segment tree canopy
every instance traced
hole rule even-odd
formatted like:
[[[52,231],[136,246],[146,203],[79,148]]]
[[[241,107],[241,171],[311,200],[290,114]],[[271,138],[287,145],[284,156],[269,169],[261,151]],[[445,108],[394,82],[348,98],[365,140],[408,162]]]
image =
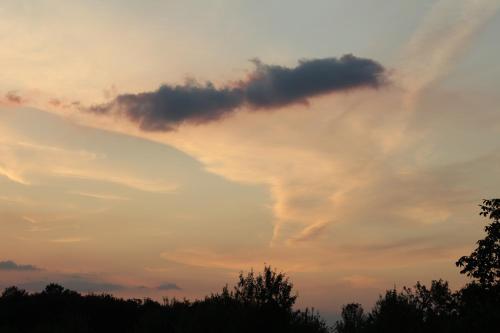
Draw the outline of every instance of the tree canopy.
[[[455,264],[462,268],[461,273],[476,279],[484,286],[489,286],[500,283],[500,199],[486,199],[480,206],[480,215],[490,219],[492,221],[485,226],[486,238],[477,241],[477,248],[468,256],[461,257]]]

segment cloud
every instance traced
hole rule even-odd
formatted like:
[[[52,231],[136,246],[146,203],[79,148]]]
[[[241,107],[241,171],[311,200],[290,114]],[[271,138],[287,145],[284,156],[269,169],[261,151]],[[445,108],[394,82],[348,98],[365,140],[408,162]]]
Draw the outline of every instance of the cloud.
[[[175,132],[157,132],[139,133],[138,128],[123,127],[111,113],[118,110],[104,110],[112,116],[103,128],[143,137],[174,146],[201,161],[208,170],[234,181],[263,184],[269,188],[272,196],[277,239],[307,239],[315,243],[304,252],[302,247],[287,247],[287,257],[271,254],[283,249],[278,244],[273,248],[264,248],[256,260],[256,254],[235,254],[233,249],[218,252],[187,250],[165,252],[162,257],[168,260],[187,265],[237,270],[262,266],[265,261],[286,266],[287,258],[302,259],[305,265],[335,272],[340,269],[353,271],[345,274],[350,281],[364,281],[360,276],[379,276],[382,269],[392,275],[396,267],[414,267],[433,273],[454,269],[452,259],[466,253],[462,247],[476,239],[477,223],[466,224],[464,220],[474,221],[476,202],[483,197],[485,189],[498,187],[497,166],[499,160],[486,159],[461,168],[449,163],[450,152],[457,150],[465,163],[480,152],[478,143],[460,141],[468,132],[475,135],[482,145],[497,145],[498,126],[495,133],[489,126],[498,123],[498,116],[487,119],[478,102],[467,108],[466,124],[460,124],[456,107],[451,115],[444,110],[452,100],[425,109],[422,99],[426,98],[431,90],[427,88],[446,74],[455,61],[456,55],[464,50],[478,30],[487,20],[484,15],[477,16],[479,24],[470,25],[470,18],[476,15],[467,8],[485,1],[437,1],[439,11],[432,9],[433,20],[425,20],[409,50],[402,54],[403,61],[396,71],[405,75],[384,91],[362,90],[352,94],[340,94],[312,100],[310,96],[292,99],[282,97],[268,101],[269,105],[281,106],[291,100],[296,103],[284,112],[241,112],[223,122],[212,121],[203,126],[184,126]],[[184,122],[197,123],[189,118],[172,121],[160,117],[162,127],[173,128]],[[417,124],[426,113],[425,126],[435,125],[423,133]],[[411,237],[439,233],[440,237],[426,241]],[[244,105],[249,108],[266,108],[250,104],[248,94],[243,94]],[[336,221],[327,228],[319,228],[318,221]],[[264,70],[263,78],[276,78],[275,71]],[[402,110],[415,111],[420,111],[410,116],[401,116]],[[233,109],[216,114],[222,118],[232,113]],[[471,98],[466,93],[453,100],[460,101]],[[341,246],[355,240],[361,245]],[[454,17],[456,11],[464,13],[464,18]],[[236,83],[227,90],[238,89],[242,84]],[[304,107],[306,101],[311,103],[311,112]],[[433,87],[433,93],[442,93],[439,87]],[[202,88],[216,89],[211,85],[198,86]],[[445,258],[451,269],[441,264]],[[436,170],[436,161],[444,167]],[[250,82],[258,69],[245,82]],[[153,98],[153,91],[144,97]],[[85,116],[98,118],[97,113]],[[435,122],[444,117],[446,122]]]
[[[331,222],[329,221],[320,221],[305,228],[298,234],[297,235],[290,238],[289,241],[291,244],[296,243],[305,242],[313,240],[317,238],[324,233],[325,229],[329,226]]]
[[[38,271],[41,269],[37,267],[32,265],[23,265],[17,264],[10,260],[6,260],[8,261],[0,261],[0,270],[11,271]]]
[[[39,201],[26,197],[17,195],[12,195],[14,196],[0,196],[0,201],[6,202],[6,203],[11,205],[15,204],[16,205],[31,206],[35,206],[39,204]]]
[[[0,166],[0,176],[2,176],[13,182],[23,185],[29,185],[30,183],[26,180],[14,170],[13,170]]]
[[[376,87],[384,83],[384,68],[378,63],[369,59],[359,58],[349,54],[338,58],[330,58],[307,60],[301,60],[296,68],[289,68],[281,66],[264,64],[258,60],[253,60],[257,68],[248,81],[243,84],[247,103],[256,108],[270,108],[284,106],[295,103],[306,103],[308,98],[337,91],[366,86],[371,87]]]
[[[195,82],[189,82],[182,86],[173,86],[163,85],[157,91],[137,94],[127,94],[118,96],[114,101],[109,104],[91,108],[92,111],[106,113],[114,109],[127,116],[133,121],[138,123],[143,130],[170,130],[184,122],[201,123],[219,119],[226,114],[231,112],[240,106],[243,101],[243,95],[240,89],[223,88],[219,89],[215,88],[211,82],[201,86]]]
[[[255,109],[271,109],[297,103],[307,103],[308,99],[315,96],[362,87],[377,87],[385,82],[383,66],[371,59],[359,58],[349,54],[338,58],[303,60],[294,68],[265,64],[258,60],[253,61],[256,68],[246,79],[218,89],[210,82],[203,85],[191,80],[182,85],[163,85],[157,91],[134,94],[121,94],[109,103],[95,106],[88,109],[97,114],[115,113],[126,116],[144,130],[151,131],[169,131],[184,123],[198,124],[218,120],[234,112],[243,105]]]
[[[41,280],[31,281],[19,284],[18,287],[25,289],[29,291],[40,291],[44,289],[49,283],[55,283],[59,284],[68,289],[79,292],[103,292],[120,291],[126,289],[127,287],[120,284],[111,283],[95,280],[89,279],[82,277],[75,276],[64,279],[48,280]]]
[[[402,59],[404,67],[399,74],[399,80],[407,92],[405,101],[410,109],[414,107],[422,91],[428,86],[448,73],[451,69],[457,58],[470,44],[474,36],[484,25],[489,19],[495,15],[500,5],[498,1],[486,0],[468,1],[440,0],[433,5],[420,26],[412,37],[402,53]]]
[[[347,276],[341,279],[345,282],[347,283],[351,286],[357,288],[364,288],[375,287],[377,283],[377,279],[369,276],[361,275],[350,275],[352,276]]]
[[[123,173],[122,175],[116,170],[113,175],[111,170],[102,172],[95,170],[90,170],[73,168],[71,169],[62,167],[58,168],[54,167],[52,174],[62,177],[97,181],[111,183],[123,186],[142,191],[156,193],[171,193],[176,191],[179,187],[177,184],[160,180],[140,178]]]
[[[119,282],[114,282],[101,276],[101,274],[85,273],[76,273],[55,271],[48,269],[42,269],[32,265],[19,265],[12,261],[8,260],[6,261],[0,261],[0,271],[12,271],[18,273],[30,273],[29,276],[24,276],[24,279],[18,275],[13,278],[6,274],[0,274],[0,287],[15,285],[23,289],[33,292],[38,292],[44,290],[47,285],[51,283],[55,283],[61,285],[65,288],[79,292],[91,293],[92,292],[113,292],[132,291],[142,289],[148,289],[152,291],[163,290],[181,290],[175,283],[164,283],[157,287],[149,288],[131,284],[123,284]]]
[[[90,198],[102,200],[111,201],[125,201],[130,199],[128,198],[111,194],[96,193],[75,191],[73,192],[68,192],[71,194],[77,195]]]
[[[161,253],[161,257],[166,260],[172,262],[190,266],[210,268],[217,268],[239,270],[251,267],[257,267],[261,265],[260,261],[247,258],[249,257],[242,258],[228,254],[222,254],[204,249],[182,249],[178,250]]]
[[[40,222],[40,221],[37,220],[37,219],[27,216],[22,216],[22,219],[32,224],[36,224]]]
[[[438,236],[421,236],[417,237],[409,237],[401,239],[387,240],[376,242],[360,244],[355,244],[351,243],[342,247],[349,252],[358,254],[369,253],[381,253],[385,255],[388,253],[405,252],[416,249],[423,249],[431,247],[439,243],[440,237]]]
[[[59,99],[55,98],[51,98],[50,100],[49,98],[48,104],[53,106],[55,107],[59,107],[62,103]]]
[[[171,193],[178,189],[180,185],[161,179],[151,179],[133,174],[123,168],[111,165],[108,158],[103,154],[80,149],[74,150],[62,147],[38,143],[13,131],[6,131],[0,124],[0,181],[4,178],[12,182],[27,186],[43,183],[43,176],[55,176],[63,178],[78,179],[109,183],[130,188],[141,191],[159,193]],[[82,191],[76,191],[72,194],[104,200],[127,200],[127,198],[110,194],[106,194]]]
[[[181,288],[174,283],[172,283],[166,282],[168,283],[163,283],[158,286],[157,289],[160,290],[181,290]]]
[[[24,101],[23,100],[16,92],[11,91],[7,93],[6,92],[5,98],[7,102],[14,104],[20,104]]]
[[[69,237],[67,238],[62,238],[54,239],[50,240],[50,242],[57,243],[77,243],[88,240],[89,239],[77,237]]]
[[[1,132],[0,137],[0,175],[13,182],[23,185],[32,185],[33,182],[28,175],[38,174],[46,169],[53,169],[50,165],[57,161],[58,166],[66,165],[70,165],[74,163],[90,163],[100,157],[96,154],[82,150],[74,151],[57,147],[44,145],[28,141],[18,135],[18,133],[8,130],[4,132],[5,129],[0,127]]]
[[[303,256],[300,254],[291,257],[288,249],[282,248],[275,248],[274,251],[268,252],[266,248],[247,250],[243,249],[227,251],[213,251],[206,248],[182,248],[164,252],[160,254],[161,258],[170,262],[198,268],[206,268],[227,270],[235,272],[245,270],[252,268],[259,269],[267,263],[280,263],[280,269],[282,268],[289,272],[306,272],[316,270],[319,268],[310,256]]]
[[[431,124],[440,113],[443,105],[435,106],[438,112],[427,112],[421,104],[428,87],[448,73],[456,59],[471,42],[474,36],[499,7],[490,1],[446,1],[437,2],[401,54],[402,61],[391,80],[391,87],[375,93],[368,90],[316,99],[310,103],[314,113],[308,112],[300,105],[289,107],[294,112],[267,114],[252,112],[242,113],[222,123],[214,123],[201,127],[185,127],[160,139],[201,160],[209,170],[231,180],[267,184],[273,200],[274,226],[273,245],[280,239],[309,239],[303,236],[327,233],[330,228],[314,229],[319,221],[345,221],[351,224],[364,220],[375,224],[399,221],[416,224],[423,222],[436,225],[457,217],[458,208],[471,203],[480,187],[472,182],[464,183],[464,176],[449,173],[455,167],[453,163],[445,167],[445,172],[436,171],[432,155],[448,156],[451,149],[449,131],[438,128],[433,132],[443,133],[443,138],[436,139],[420,128],[415,129],[417,119],[426,113],[432,115]],[[472,123],[482,123],[481,135],[487,143],[494,132],[484,129],[484,123],[493,123],[492,119],[485,122],[477,120],[484,115],[474,114],[475,119],[462,127],[456,137],[463,137]],[[466,159],[477,153],[478,148],[467,151]],[[472,172],[478,185],[482,174]],[[422,156],[426,146],[431,147],[429,156]],[[447,124],[456,124],[454,118],[447,117]],[[416,115],[416,105],[423,109]],[[471,141],[462,143],[464,147],[471,145]]]

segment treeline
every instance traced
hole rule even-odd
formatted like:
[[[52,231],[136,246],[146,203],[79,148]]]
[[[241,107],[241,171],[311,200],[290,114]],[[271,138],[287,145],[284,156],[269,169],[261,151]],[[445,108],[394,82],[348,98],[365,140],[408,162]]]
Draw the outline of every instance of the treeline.
[[[404,288],[403,291],[391,290],[386,291],[385,295],[381,296],[370,313],[365,314],[361,305],[356,303],[345,305],[342,310],[342,319],[335,324],[335,332],[342,333],[384,332],[390,333],[394,332],[417,333],[431,332],[440,333],[456,332],[485,333],[489,332],[496,333],[500,332],[500,286],[498,285],[487,288],[477,283],[469,284],[457,292],[453,292],[448,288],[448,283],[442,280],[433,281],[429,288],[418,283],[414,288]]]
[[[224,287],[221,292],[196,301],[165,299],[160,303],[150,299],[120,299],[107,294],[95,295],[83,295],[51,283],[41,293],[29,293],[15,287],[6,288],[0,297],[0,333],[67,333],[129,332],[133,333],[152,332],[177,333],[206,332],[223,333],[228,332],[243,333],[247,332],[348,333],[395,333],[446,332],[500,333],[500,199],[483,200],[480,214],[492,221],[485,226],[486,237],[477,242],[477,247],[469,256],[465,256],[456,261],[462,272],[472,278],[471,282],[458,291],[451,291],[446,281],[434,280],[429,287],[418,283],[412,288],[404,288],[400,291],[393,289],[381,296],[369,313],[365,313],[360,304],[355,303],[344,305],[340,319],[333,327],[328,327],[318,313],[312,310],[301,311],[293,309],[297,296],[293,290],[293,285],[284,274],[267,267],[257,275],[252,271],[246,275],[240,274],[238,283],[232,288]]]
[[[202,332],[277,332],[318,333],[329,332],[328,327],[316,312],[307,309],[303,311],[292,309],[297,296],[293,294],[293,285],[283,273],[279,273],[266,266],[264,272],[256,275],[252,271],[245,276],[241,274],[237,284],[231,291],[226,285],[221,292],[192,302],[187,300],[165,299],[160,303],[150,299],[121,299],[108,295],[82,295],[56,284],[50,284],[40,293],[28,293],[15,287],[6,288],[0,298],[0,333],[45,333],[132,332],[136,333],[149,332],[179,333]]]
[[[345,305],[342,310],[342,319],[335,324],[336,333],[345,333],[382,332],[386,333],[399,332],[413,333],[428,332],[445,333],[449,332],[492,333],[500,333],[500,199],[483,200],[480,206],[480,215],[492,221],[485,226],[486,237],[477,242],[477,248],[468,256],[461,257],[455,264],[461,268],[461,273],[470,277],[474,280],[461,289],[455,292],[451,291],[446,281],[440,280],[432,281],[430,288],[418,283],[412,288],[405,288],[401,291],[393,290],[386,291],[385,295],[381,296],[370,313],[366,314],[360,304],[354,303]]]

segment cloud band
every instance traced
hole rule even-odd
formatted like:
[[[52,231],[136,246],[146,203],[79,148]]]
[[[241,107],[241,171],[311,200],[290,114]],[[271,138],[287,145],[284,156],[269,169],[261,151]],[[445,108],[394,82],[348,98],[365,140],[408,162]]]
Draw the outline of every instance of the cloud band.
[[[220,88],[215,87],[210,81],[203,85],[191,80],[183,85],[162,85],[157,91],[134,94],[121,94],[109,103],[94,106],[88,109],[95,113],[124,115],[132,121],[138,124],[141,129],[149,131],[165,131],[172,130],[184,123],[198,124],[218,120],[233,113],[241,107],[246,106],[256,110],[268,110],[297,103],[307,103],[309,98],[338,91],[343,91],[363,87],[377,87],[385,83],[385,70],[383,66],[371,59],[359,58],[349,54],[338,58],[332,58],[301,60],[296,67],[291,68],[282,66],[265,64],[258,60],[252,60],[257,68],[245,79]]]

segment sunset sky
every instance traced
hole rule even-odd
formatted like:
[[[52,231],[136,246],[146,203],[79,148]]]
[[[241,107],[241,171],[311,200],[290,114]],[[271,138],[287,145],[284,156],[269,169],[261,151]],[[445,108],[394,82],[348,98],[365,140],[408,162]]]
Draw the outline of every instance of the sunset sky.
[[[45,0],[1,0],[0,11],[0,288],[14,284],[36,291],[52,280],[79,291],[111,292],[123,297],[201,297],[234,282],[240,271],[261,270],[266,263],[288,273],[299,292],[299,306],[313,306],[328,316],[350,300],[370,305],[384,289],[444,278],[456,289],[466,282],[454,264],[457,258],[469,253],[483,233],[477,205],[484,198],[497,197],[500,186],[500,42],[500,0],[273,1]]]

